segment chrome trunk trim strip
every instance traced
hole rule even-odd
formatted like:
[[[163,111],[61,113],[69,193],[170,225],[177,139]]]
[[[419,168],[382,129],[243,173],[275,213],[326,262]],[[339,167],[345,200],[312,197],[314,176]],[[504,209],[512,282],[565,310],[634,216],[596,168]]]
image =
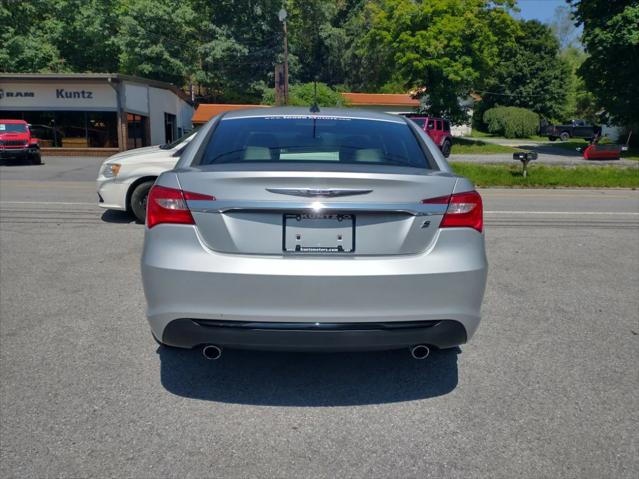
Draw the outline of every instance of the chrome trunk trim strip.
[[[222,213],[234,211],[259,211],[284,212],[349,212],[353,213],[362,212],[368,212],[372,213],[381,212],[403,213],[418,216],[444,215],[448,204],[397,203],[351,202],[327,202],[315,201],[311,202],[295,201],[268,201],[224,200],[207,201],[201,200],[190,200],[186,202],[190,210],[194,212],[209,213]]]

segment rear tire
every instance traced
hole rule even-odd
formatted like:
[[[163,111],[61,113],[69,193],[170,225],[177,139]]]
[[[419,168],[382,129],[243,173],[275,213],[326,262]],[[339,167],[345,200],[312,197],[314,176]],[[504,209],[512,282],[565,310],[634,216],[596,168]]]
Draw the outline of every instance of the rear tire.
[[[563,142],[568,141],[570,138],[570,133],[566,131],[565,131],[561,133],[559,139]]]
[[[131,195],[130,202],[130,208],[139,223],[145,223],[146,213],[146,205],[149,192],[155,181],[154,180],[141,183],[135,187]]]
[[[443,144],[441,150],[444,157],[447,158],[450,156],[452,146],[450,141],[446,140]]]

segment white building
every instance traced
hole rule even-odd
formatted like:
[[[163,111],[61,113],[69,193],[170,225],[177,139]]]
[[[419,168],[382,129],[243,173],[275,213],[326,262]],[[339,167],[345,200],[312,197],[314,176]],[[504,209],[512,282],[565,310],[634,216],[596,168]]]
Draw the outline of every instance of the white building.
[[[73,149],[77,151],[89,149],[108,152],[170,142],[192,128],[193,107],[184,93],[172,84],[123,75],[106,73],[102,74],[0,74],[0,119],[23,119],[32,125],[32,132],[40,141],[41,147],[62,150]]]

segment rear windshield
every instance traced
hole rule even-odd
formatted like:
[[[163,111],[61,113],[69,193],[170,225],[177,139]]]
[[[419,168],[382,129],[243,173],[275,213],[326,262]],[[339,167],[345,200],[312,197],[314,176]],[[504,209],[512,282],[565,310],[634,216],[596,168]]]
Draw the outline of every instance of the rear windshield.
[[[27,131],[27,127],[26,124],[20,123],[0,123],[0,133],[13,132],[19,133],[23,133]]]
[[[284,117],[222,119],[213,133],[199,161],[200,165],[230,163],[257,162],[302,162],[388,165],[429,168],[429,164],[413,132],[406,123],[330,117]]]

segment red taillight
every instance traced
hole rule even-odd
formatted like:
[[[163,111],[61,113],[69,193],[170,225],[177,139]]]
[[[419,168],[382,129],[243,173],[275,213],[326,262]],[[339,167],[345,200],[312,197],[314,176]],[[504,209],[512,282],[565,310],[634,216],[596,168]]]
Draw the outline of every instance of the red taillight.
[[[182,190],[155,185],[151,189],[148,195],[146,221],[149,229],[156,225],[164,223],[181,224],[194,224],[194,221],[186,202],[188,200],[206,200],[211,201],[216,200],[214,196],[182,191]]]
[[[449,204],[440,224],[440,228],[453,227],[467,227],[472,228],[480,232],[483,230],[483,209],[481,196],[475,191],[455,194],[448,196],[422,200],[422,203],[433,204]]]

